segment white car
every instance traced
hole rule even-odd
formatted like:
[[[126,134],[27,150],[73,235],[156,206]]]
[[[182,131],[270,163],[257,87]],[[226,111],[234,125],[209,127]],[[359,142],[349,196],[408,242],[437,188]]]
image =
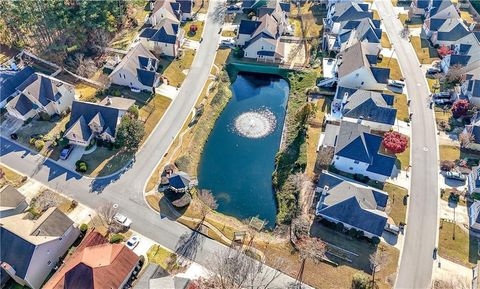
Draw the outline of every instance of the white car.
[[[128,228],[131,225],[132,221],[132,220],[123,215],[119,213],[116,213],[114,217],[113,216],[114,221],[115,221],[121,225]]]
[[[405,85],[406,84],[402,81],[396,80],[388,80],[388,85],[399,88],[403,88]]]
[[[138,244],[140,241],[140,237],[139,237],[135,235],[134,234],[131,238],[126,241],[126,245],[129,249],[133,250]]]

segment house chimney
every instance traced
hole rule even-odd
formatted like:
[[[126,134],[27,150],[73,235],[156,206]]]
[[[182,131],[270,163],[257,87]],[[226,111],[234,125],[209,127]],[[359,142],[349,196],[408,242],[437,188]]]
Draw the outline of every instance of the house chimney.
[[[357,121],[358,124],[362,124],[363,118],[363,116],[360,116]]]

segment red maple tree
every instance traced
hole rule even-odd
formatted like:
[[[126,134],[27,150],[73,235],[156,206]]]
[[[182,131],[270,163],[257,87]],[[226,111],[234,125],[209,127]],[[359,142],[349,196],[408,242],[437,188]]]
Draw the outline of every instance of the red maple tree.
[[[469,107],[469,103],[468,100],[464,99],[460,99],[456,101],[453,103],[451,110],[454,118],[458,118],[466,115],[468,111]]]
[[[437,50],[437,51],[441,58],[442,58],[453,53],[453,52],[448,46],[444,45],[443,45],[438,49]]]
[[[384,134],[384,138],[382,142],[383,146],[389,151],[393,152],[394,153],[401,153],[405,151],[408,146],[409,141],[408,137],[405,136],[395,131],[389,131]]]

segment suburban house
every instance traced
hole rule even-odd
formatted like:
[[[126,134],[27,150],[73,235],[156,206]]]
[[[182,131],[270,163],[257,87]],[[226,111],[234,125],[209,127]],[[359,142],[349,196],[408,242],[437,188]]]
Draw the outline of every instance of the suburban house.
[[[75,98],[75,93],[74,86],[50,76],[39,73],[33,73],[15,89],[17,91],[12,94],[13,98],[7,103],[5,107],[10,115],[24,121],[34,117],[41,113],[42,113],[52,116],[56,114],[62,114],[69,110]]]
[[[480,35],[473,33],[468,33],[467,35],[457,41],[455,44],[449,45],[450,51],[451,49],[451,54],[444,56],[440,64],[442,69],[445,73],[452,67],[456,66],[460,66],[464,72],[468,73],[470,71],[476,68],[480,67]]]
[[[421,17],[425,16],[428,10],[429,4],[430,6],[430,1],[428,0],[413,0],[410,5],[408,13],[409,17],[410,18],[417,17]]]
[[[0,233],[1,247],[0,263],[2,279],[8,275],[11,278],[17,283],[35,289],[39,289],[60,260],[77,238],[80,232],[75,223],[57,208],[52,207],[43,213],[39,219],[35,220],[30,220],[23,214],[12,215],[1,219]]]
[[[164,269],[158,265],[153,263],[149,263],[137,280],[133,288],[136,289],[197,289],[194,282],[187,278],[184,273],[179,273],[175,275],[171,275]]]
[[[428,19],[423,23],[422,29],[421,36],[426,39],[430,40],[433,45],[444,45],[448,46],[459,43],[460,40],[466,36],[471,33],[468,27],[466,26],[461,18],[448,18],[446,19]]]
[[[68,139],[71,144],[77,145],[85,147],[89,145],[93,138],[101,139],[101,140],[109,142],[115,142],[116,132],[117,128],[120,123],[122,117],[135,102],[134,100],[120,97],[107,97],[102,102],[98,103],[75,101],[72,106],[71,117],[66,130],[64,137]]]
[[[182,4],[178,1],[172,0],[158,0],[150,3],[148,9],[151,10],[150,14],[146,22],[146,24],[153,26],[157,26],[162,20],[167,19],[173,20],[178,22],[183,18],[181,5],[185,6],[182,10],[189,11],[190,15],[193,5],[193,1],[182,1]],[[186,2],[190,2],[190,9],[188,9],[189,3]],[[186,18],[189,15],[185,15]]]
[[[476,194],[480,193],[480,166],[475,166],[477,167],[472,167],[472,170],[468,176],[467,181],[467,185],[468,193],[472,194]]]
[[[374,91],[360,90],[342,87],[338,86],[335,97],[331,106],[331,116],[336,119],[341,120],[341,119],[352,122],[360,122],[374,130],[386,131],[390,130],[395,123],[397,111],[393,106],[395,96]]]
[[[470,229],[474,232],[478,234],[480,234],[480,201],[475,201],[468,207],[469,223]]]
[[[358,3],[354,1],[339,1],[330,5],[327,12],[327,16],[323,19],[324,31],[328,33],[337,29],[336,26],[340,26],[340,23],[345,21],[358,20],[366,18],[370,18],[373,19],[373,12],[369,8],[369,3]]]
[[[372,90],[382,91],[386,88],[390,74],[390,69],[376,66],[379,57],[381,49],[377,43],[357,42],[355,44],[347,48],[338,54],[333,66],[331,76],[330,78],[325,78],[317,83],[318,86],[330,86],[336,82],[338,86],[355,89]]]
[[[283,9],[279,2],[275,2],[275,6],[271,9],[269,6],[260,8],[259,11],[259,18],[252,20],[241,20],[236,39],[236,45],[244,48],[244,57],[255,59],[259,61],[279,62],[283,62],[285,57],[285,51],[284,43],[280,41],[280,37],[286,33],[291,29],[288,20],[287,14]]]
[[[357,20],[353,20],[341,22],[334,26],[329,32],[325,32],[323,36],[323,48],[328,51],[340,52],[354,44],[358,41],[363,42],[375,43],[380,44],[381,41],[382,31],[379,20],[373,20],[369,18],[365,18]]]
[[[346,229],[354,228],[357,230],[363,231],[365,236],[370,238],[375,237],[381,237],[381,236],[387,224],[388,215],[384,212],[388,202],[388,193],[351,180],[348,180],[323,170],[318,181],[316,191],[318,195],[318,202],[316,206],[316,215],[331,222],[342,223]]]
[[[20,193],[17,189],[10,185],[7,185],[0,189],[0,218],[6,217],[22,213],[29,206],[24,195]]]
[[[480,117],[476,116],[471,118],[471,124],[465,126],[465,131],[467,131],[471,133],[473,137],[473,140],[464,145],[465,148],[476,151],[480,151]]]
[[[67,289],[71,288],[80,289],[122,289],[128,282],[133,272],[137,267],[140,259],[141,258],[123,244],[110,244],[106,238],[96,231],[89,233],[75,251],[64,263],[59,269],[44,286],[43,289]]]
[[[396,159],[394,156],[385,155],[380,151],[383,137],[370,133],[370,128],[360,123],[355,123],[346,121],[342,121],[338,129],[338,133],[330,146],[334,146],[334,156],[331,164],[337,169],[352,174],[359,174],[384,183],[393,173]]]
[[[468,98],[469,102],[477,106],[480,106],[480,68],[479,68],[474,71],[465,75],[465,79],[462,84],[461,87],[461,95],[459,95],[463,98]]]
[[[159,62],[157,58],[152,53],[146,49],[142,43],[140,43],[130,49],[130,50],[122,60],[115,68],[109,76],[111,82],[118,85],[130,87],[132,89],[144,91],[154,92],[155,88],[160,85],[160,75],[157,71]]]
[[[430,18],[433,19],[441,19],[456,18],[460,18],[460,15],[457,9],[450,0],[429,0],[429,4],[425,16],[426,19]]]
[[[16,88],[21,84],[35,72],[31,67],[27,66],[21,70],[8,70],[0,71],[0,108],[3,108],[10,99],[17,92]]]
[[[172,57],[176,57],[183,42],[184,38],[184,30],[180,28],[180,24],[177,20],[173,20],[169,18],[165,18],[160,21],[154,28],[146,28],[141,32],[140,36],[140,41],[145,47],[154,52],[158,54]]]

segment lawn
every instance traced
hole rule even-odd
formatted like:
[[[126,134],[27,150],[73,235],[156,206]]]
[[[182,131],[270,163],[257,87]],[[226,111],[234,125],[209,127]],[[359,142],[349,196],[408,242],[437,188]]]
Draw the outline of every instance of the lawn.
[[[188,40],[189,39],[196,41],[200,41],[200,39],[201,39],[204,27],[204,22],[202,21],[189,21],[182,24],[182,26],[185,31],[185,36]],[[190,32],[190,28],[193,24],[194,25],[197,27],[197,31],[193,32]]]
[[[300,11],[298,11],[298,7],[292,3],[291,6],[291,18],[295,19],[300,23],[295,25],[295,29],[300,28],[300,33],[295,32],[295,35],[302,35],[301,29],[302,25],[300,20],[300,16],[305,23],[304,23],[303,27],[306,27],[305,37],[319,37],[322,35],[323,27],[323,18],[326,17],[326,11],[325,7],[317,3],[307,2],[301,6]]]
[[[401,70],[399,65],[397,59],[384,56],[381,62],[378,62],[377,65],[379,67],[383,67],[390,68],[390,79],[399,80],[403,78]]]
[[[445,121],[448,123],[451,117],[452,117],[452,113],[450,109],[444,109],[440,107],[435,107],[435,116],[437,123],[441,121]]]
[[[158,245],[154,244],[147,252],[148,263],[153,263],[158,265],[164,269],[168,271],[171,269],[171,264],[176,261],[177,257],[175,253],[170,251],[162,246]]]
[[[406,219],[406,211],[407,207],[403,201],[404,196],[408,194],[408,190],[402,187],[386,182],[384,187],[384,191],[388,192],[389,198],[389,202],[387,210],[388,214],[394,221],[397,226],[402,222],[405,223]]]
[[[381,41],[381,46],[384,48],[392,48],[392,46],[389,39],[387,34],[386,32],[382,32]]]
[[[433,93],[439,92],[439,81],[437,79],[427,78],[427,82],[429,87],[430,92]]]
[[[163,76],[167,78],[169,85],[177,87],[181,87],[180,86],[186,77],[184,70],[188,70],[191,66],[195,55],[195,51],[190,49],[183,49],[183,55],[176,59],[165,57],[160,58],[160,64],[162,67],[161,71],[160,71]]]
[[[135,154],[132,152],[125,152],[121,150],[115,149],[111,149],[103,147],[97,147],[92,153],[88,154],[84,154],[80,160],[87,162],[87,175],[96,177],[105,176],[113,173],[124,167],[132,158]]]
[[[372,10],[373,14],[373,19],[375,20],[379,20],[381,19],[377,10],[374,9]]]
[[[236,37],[236,33],[233,31],[229,31],[223,30],[221,34],[221,36],[226,37]]]
[[[402,169],[403,170],[407,170],[409,166],[410,162],[410,142],[409,145],[405,151],[396,155],[398,164],[398,167]]]
[[[0,187],[2,187],[7,184],[9,184],[15,187],[16,188],[20,187],[26,180],[27,178],[17,173],[4,165],[0,164],[0,171],[2,172],[0,180]]]
[[[144,142],[159,122],[171,103],[171,99],[165,96],[156,94],[146,105],[142,106],[139,112],[139,119],[144,121],[145,127],[145,136],[142,142]]]
[[[316,111],[315,116],[309,123],[307,130],[307,163],[305,171],[310,177],[313,177],[315,171],[315,165],[317,157],[317,147],[320,135],[322,131],[322,124],[326,113],[330,111],[330,106],[331,102],[330,99],[323,98],[316,101]]]
[[[441,220],[439,232],[439,255],[444,258],[467,267],[472,268],[477,265],[478,255],[477,241],[475,237],[471,236],[458,225]],[[454,227],[455,225],[455,239],[453,239]]]
[[[440,161],[447,160],[454,161],[460,158],[461,154],[460,148],[455,146],[444,145],[440,145],[439,148]]]
[[[405,94],[399,94],[388,91],[387,94],[393,94],[395,98],[393,106],[397,109],[397,119],[400,120],[404,121],[409,118],[409,112],[407,102],[407,98]]]
[[[129,46],[133,41],[139,32],[137,28],[130,28],[132,29],[127,29],[122,31],[121,33],[116,36],[114,40],[110,43],[110,47],[115,49],[126,50],[127,50]]]
[[[429,47],[428,41],[422,39],[418,36],[412,36],[410,37],[411,41],[411,45],[412,44],[414,48],[420,63],[423,64],[430,64],[434,61],[439,59],[438,53],[436,49],[432,47]]]
[[[444,188],[444,193],[442,194],[441,192],[441,199],[445,201],[449,202],[449,197],[451,192],[457,193],[458,194],[460,192],[455,189],[449,188]],[[462,206],[467,206],[467,203],[465,197],[461,196],[459,196],[459,201],[455,204]]]
[[[83,101],[96,102],[99,100],[95,96],[98,89],[88,85],[84,83],[80,83],[75,86],[75,90],[76,92],[79,96],[79,100]]]
[[[474,21],[472,14],[467,10],[462,10],[464,9],[460,10],[460,12],[461,18],[469,24],[471,24],[475,22],[475,19]]]
[[[375,251],[375,246],[365,241],[353,239],[342,233],[329,229],[315,221],[311,230],[313,235],[319,237],[324,241],[359,255],[358,256],[350,255],[352,263],[340,259],[329,254],[328,257],[339,264],[337,267],[323,262],[316,264],[309,260],[306,263],[303,274],[303,281],[316,288],[328,289],[347,288],[351,288],[351,281],[354,274],[357,273],[369,274],[370,270],[369,261],[369,255]],[[299,256],[289,244],[276,245],[270,244],[257,248],[264,251],[268,265],[274,263],[276,258],[280,258],[287,264],[279,269],[283,272],[295,278],[299,272],[301,260]],[[396,272],[399,251],[393,247],[382,244],[378,246],[387,251],[388,257],[388,263],[377,274],[376,279],[380,289],[392,288],[387,282],[387,277]]]

